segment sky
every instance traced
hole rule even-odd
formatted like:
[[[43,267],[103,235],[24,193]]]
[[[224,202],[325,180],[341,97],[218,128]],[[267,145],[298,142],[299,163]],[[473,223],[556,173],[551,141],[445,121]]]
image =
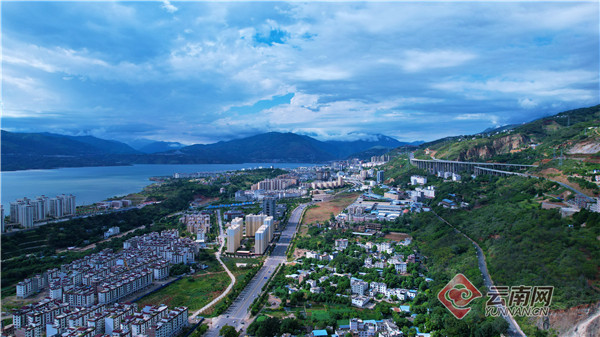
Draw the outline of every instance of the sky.
[[[186,144],[209,143],[273,131],[307,134],[321,140],[366,138],[374,134],[384,134],[402,141],[433,140],[447,136],[476,133],[492,127],[521,123],[566,110],[599,104],[599,2],[441,2],[419,3],[397,2],[260,2],[1,2],[2,54],[2,129],[17,132],[51,132],[74,135],[89,135],[133,143],[142,140],[176,141]]]

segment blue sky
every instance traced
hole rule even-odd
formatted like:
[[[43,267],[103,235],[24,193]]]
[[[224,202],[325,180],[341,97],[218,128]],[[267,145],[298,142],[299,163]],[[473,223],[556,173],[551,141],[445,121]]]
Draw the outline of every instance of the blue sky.
[[[599,104],[599,2],[542,3],[394,2],[375,3],[179,2],[2,2],[2,129],[20,132],[48,131],[67,134],[85,134],[124,141],[143,139],[203,143],[232,139],[268,131],[297,132],[323,139],[345,139],[380,133],[405,141],[431,140],[450,135],[477,133],[489,127],[522,122],[573,108]]]

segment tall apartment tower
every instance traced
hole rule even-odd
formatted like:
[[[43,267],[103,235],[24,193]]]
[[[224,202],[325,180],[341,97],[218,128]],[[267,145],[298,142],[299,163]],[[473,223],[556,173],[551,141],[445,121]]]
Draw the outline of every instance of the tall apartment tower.
[[[263,223],[263,225],[266,225],[268,230],[267,235],[267,243],[268,243],[273,239],[274,227],[274,217],[270,216],[269,216],[267,217],[266,217]]]
[[[76,203],[75,198],[72,194],[68,195],[62,195],[55,197],[62,200],[62,211],[63,215],[75,215],[76,213]]]
[[[32,205],[26,204],[20,204],[18,208],[18,213],[19,223],[25,228],[33,228],[34,214],[34,208]]]
[[[258,229],[258,228],[262,226],[266,217],[266,215],[260,215],[248,214],[250,215],[246,215],[245,221],[246,227],[246,233],[245,233],[247,237],[251,237],[255,234]]]
[[[263,200],[262,205],[262,210],[265,215],[270,216],[275,216],[276,210],[276,203],[275,198],[267,197],[266,196]]]
[[[43,200],[38,199],[31,201],[31,205],[32,205],[34,210],[33,213],[34,220],[37,221],[44,220],[46,217],[46,211],[44,205],[45,207]]]
[[[55,197],[57,198],[52,198],[49,200],[50,208],[50,216],[52,216],[56,218],[60,218],[64,215],[63,208],[63,199],[61,198]]]
[[[18,205],[19,205],[18,201],[14,202],[11,202],[10,205],[10,222],[13,223],[17,223],[18,221]]]
[[[384,181],[384,172],[385,171],[381,170],[377,172],[377,183],[383,183]]]
[[[45,211],[44,218],[47,218],[50,214],[50,200],[47,196],[43,195],[36,197],[36,200],[41,202]]]
[[[227,230],[227,248],[226,253],[235,253],[239,247],[241,242],[242,234],[242,225],[238,222],[232,222],[231,226]]]
[[[259,255],[264,254],[268,245],[269,240],[268,239],[269,226],[265,224],[266,225],[263,225],[256,231],[255,236],[255,254]]]

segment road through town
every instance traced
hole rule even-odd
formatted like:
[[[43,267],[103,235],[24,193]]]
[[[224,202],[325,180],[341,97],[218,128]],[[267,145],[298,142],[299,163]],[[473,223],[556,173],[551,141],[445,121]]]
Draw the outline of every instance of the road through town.
[[[220,211],[221,210],[217,210],[217,216],[219,228],[219,240],[221,243],[218,250],[215,255],[218,261],[223,267],[229,276],[231,281],[225,291],[216,298],[202,308],[193,313],[190,319],[194,319],[206,310],[214,305],[226,296],[230,292],[233,287],[235,283],[236,278],[221,259],[221,251],[225,243],[225,233],[223,227]]]
[[[249,322],[249,309],[254,299],[260,296],[263,287],[275,271],[277,267],[286,261],[286,252],[296,232],[302,213],[308,204],[303,204],[294,209],[285,228],[282,230],[280,238],[276,243],[271,255],[267,257],[262,267],[246,287],[227,310],[220,316],[213,318],[205,337],[217,337],[221,328],[225,325],[233,326],[236,330],[245,329]]]

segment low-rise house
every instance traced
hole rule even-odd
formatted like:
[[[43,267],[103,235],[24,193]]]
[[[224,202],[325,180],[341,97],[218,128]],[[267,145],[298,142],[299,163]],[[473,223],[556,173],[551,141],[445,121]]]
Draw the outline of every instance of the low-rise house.
[[[360,308],[364,308],[370,301],[370,300],[368,297],[364,296],[353,296],[351,300],[352,305]]]

